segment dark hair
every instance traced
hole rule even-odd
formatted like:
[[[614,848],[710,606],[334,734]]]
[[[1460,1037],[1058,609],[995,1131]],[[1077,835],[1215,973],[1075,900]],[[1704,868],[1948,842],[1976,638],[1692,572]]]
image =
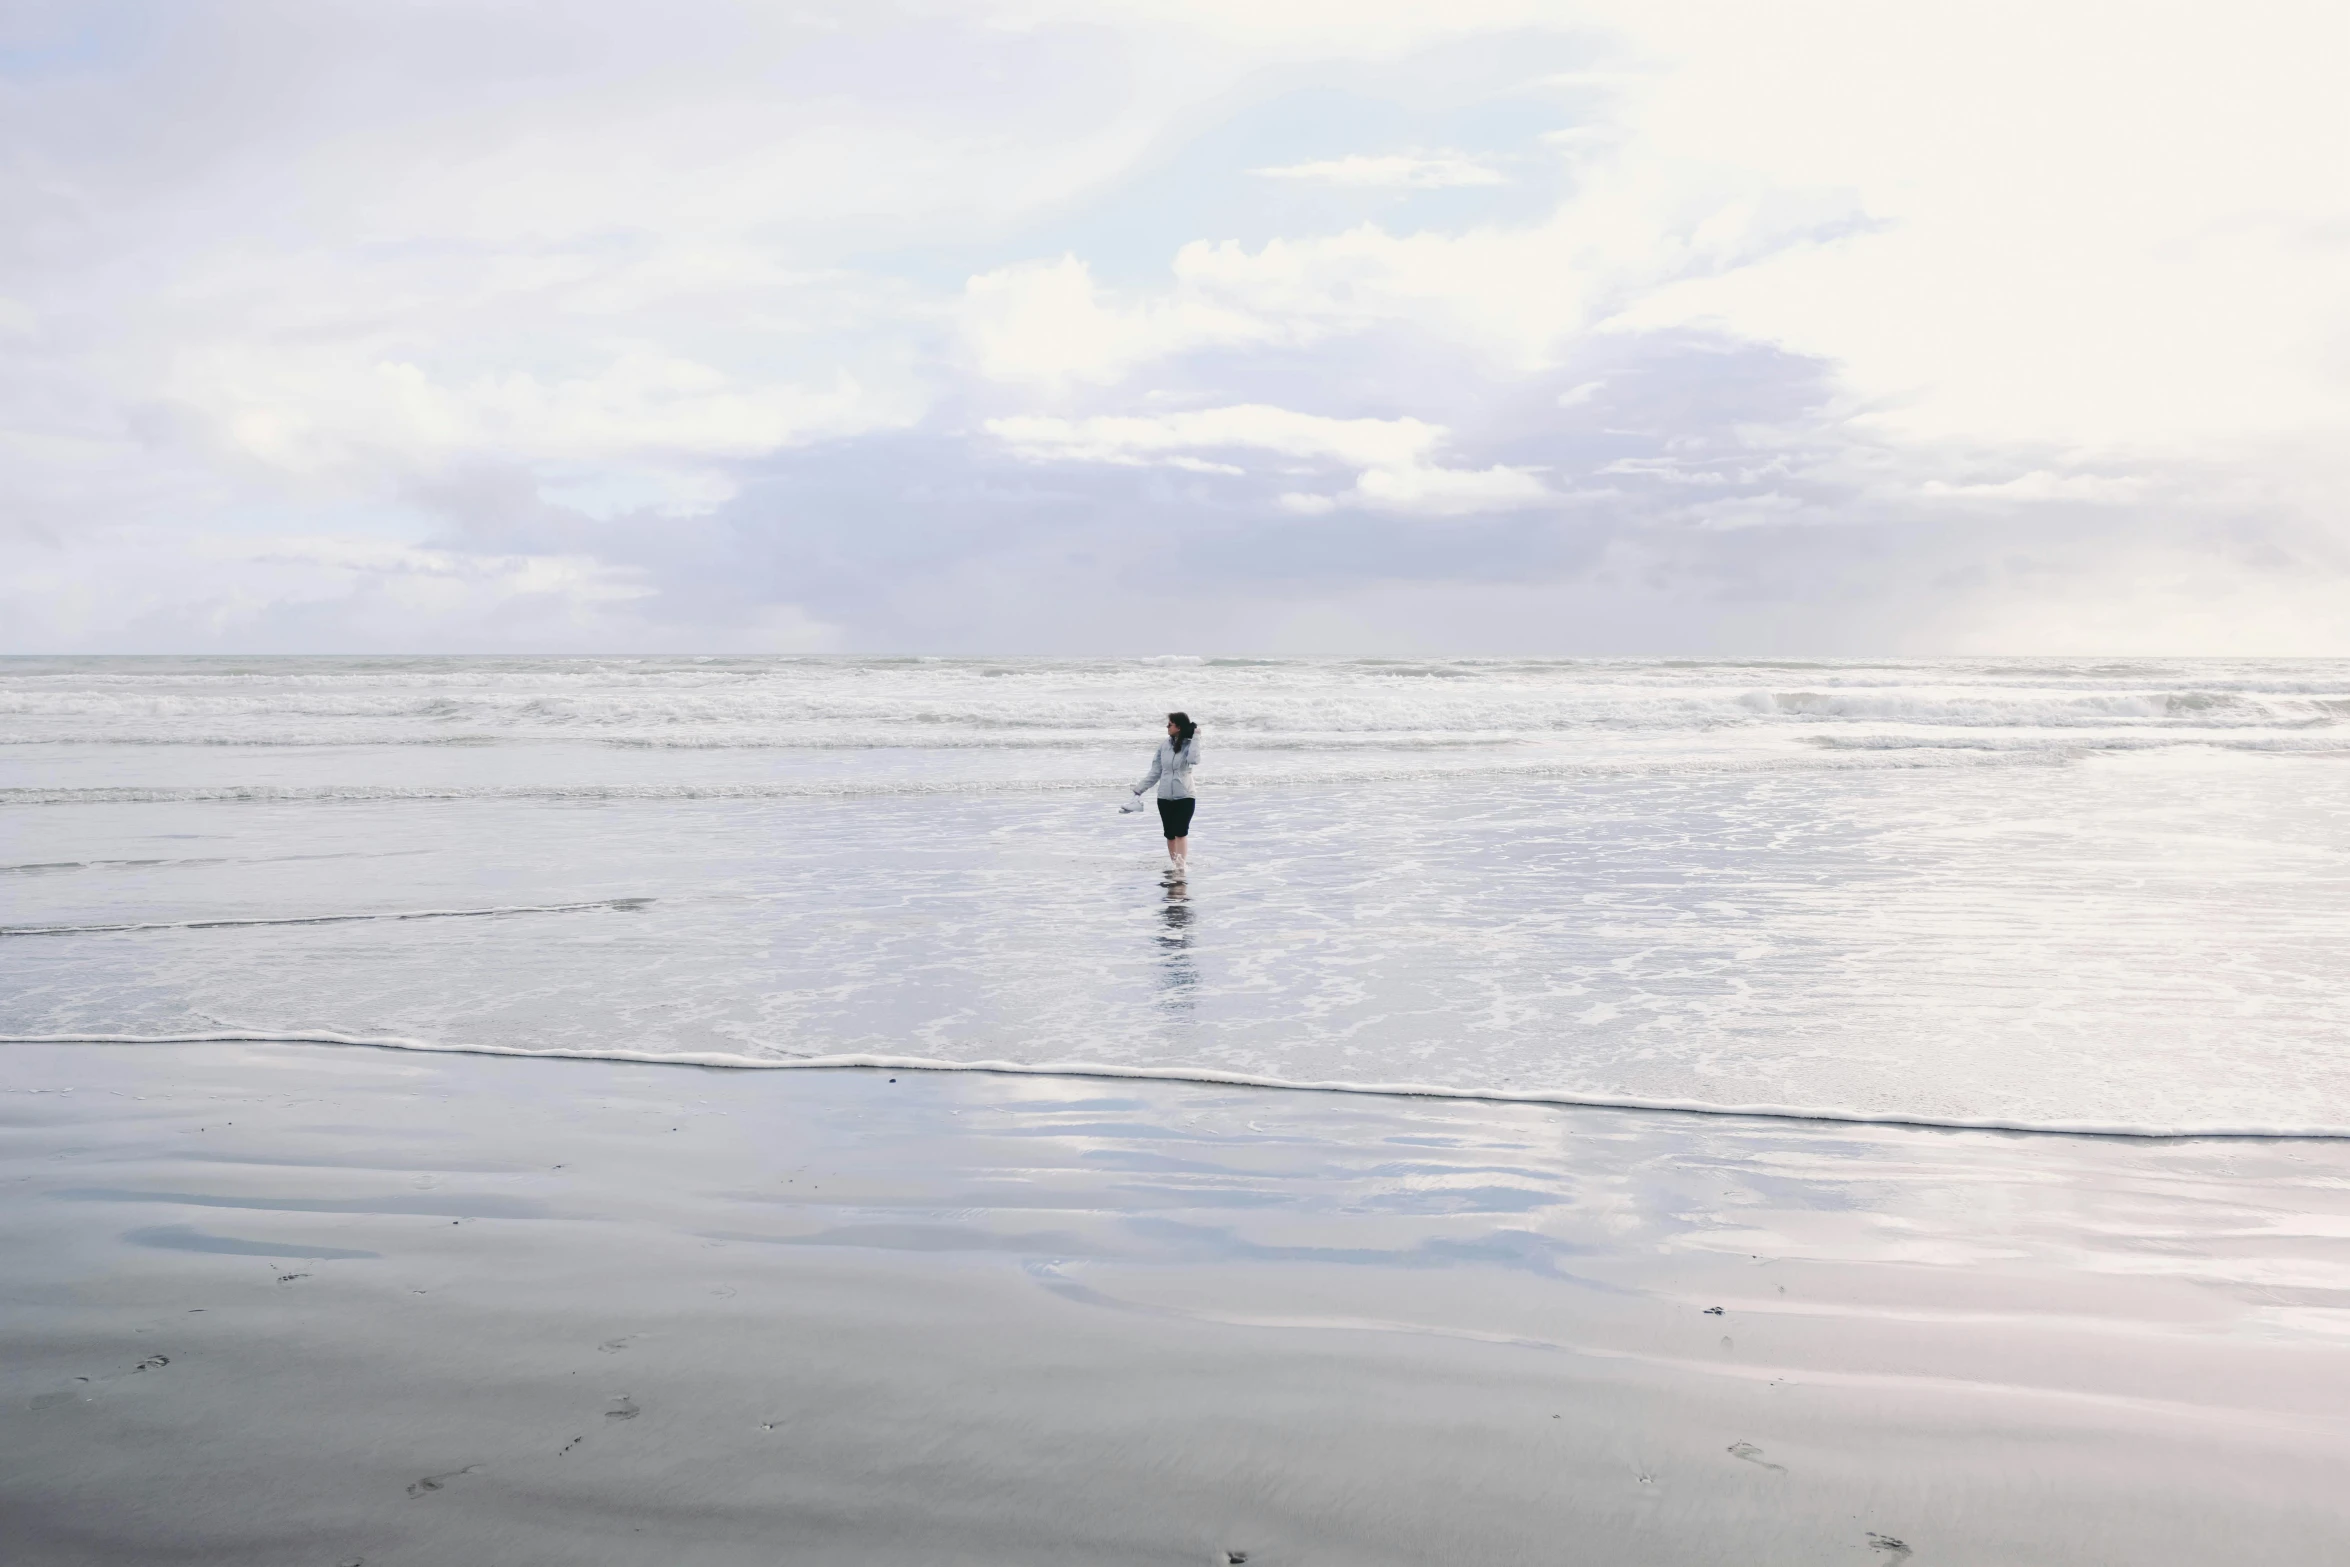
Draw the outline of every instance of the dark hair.
[[[1196,726],[1185,713],[1178,711],[1167,714],[1167,721],[1178,729],[1179,735],[1175,748],[1179,752],[1190,744],[1196,731]]]

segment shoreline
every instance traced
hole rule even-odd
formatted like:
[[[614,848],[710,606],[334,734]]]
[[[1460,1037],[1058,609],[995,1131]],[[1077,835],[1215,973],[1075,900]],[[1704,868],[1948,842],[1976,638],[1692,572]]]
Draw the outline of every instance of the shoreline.
[[[453,1044],[400,1037],[354,1035],[331,1030],[233,1030],[159,1035],[80,1033],[0,1036],[0,1048],[30,1045],[167,1046],[217,1044],[297,1044],[419,1054],[618,1063],[741,1072],[865,1070],[1191,1084],[1308,1093],[1604,1110],[1692,1117],[2137,1142],[2350,1142],[2350,1126],[2165,1127],[2082,1121],[2032,1121],[1768,1105],[1723,1105],[1702,1101],[1556,1090],[1458,1089],[1439,1085],[1297,1080],[1210,1068],[1125,1066],[1076,1062],[947,1061],[935,1058],[854,1053],[787,1059],[695,1052],[542,1049],[486,1044]]]
[[[1476,1099],[1230,1092],[1230,1084],[879,1068],[702,1075],[612,1060],[215,1042],[174,1049],[79,1043],[0,1050],[0,1223],[15,1267],[0,1291],[0,1501],[25,1562],[419,1563],[747,1563],[827,1553],[862,1562],[1555,1562],[2133,1564],[2329,1556],[2350,1541],[2338,1478],[2350,1456],[2350,1150],[2329,1142],[2035,1138],[1857,1123],[1739,1121]]]

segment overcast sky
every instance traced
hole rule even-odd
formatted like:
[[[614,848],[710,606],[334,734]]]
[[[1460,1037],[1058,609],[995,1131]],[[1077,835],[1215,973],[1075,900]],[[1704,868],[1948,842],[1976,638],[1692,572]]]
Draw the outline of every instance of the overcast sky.
[[[11,0],[0,16],[0,651],[647,651],[1818,654],[2350,652],[2350,7],[2324,3],[1389,0],[974,0],[741,3]]]

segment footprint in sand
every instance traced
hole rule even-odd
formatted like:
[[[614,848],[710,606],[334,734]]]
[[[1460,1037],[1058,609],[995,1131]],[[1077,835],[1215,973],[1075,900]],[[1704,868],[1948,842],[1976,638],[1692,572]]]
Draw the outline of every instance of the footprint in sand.
[[[1784,1466],[1768,1461],[1762,1456],[1763,1450],[1747,1442],[1740,1441],[1732,1444],[1726,1449],[1732,1456],[1770,1470],[1782,1473],[1786,1472]]]
[[[120,1377],[166,1367],[171,1363],[169,1357],[161,1354],[150,1354],[127,1371],[101,1376],[76,1376],[72,1379],[75,1383],[92,1386],[116,1380]]]
[[[1886,1553],[1887,1563],[1900,1563],[1914,1554],[1902,1539],[1870,1532],[1866,1537],[1872,1550]]]
[[[617,1406],[604,1412],[607,1420],[628,1420],[636,1418],[641,1411],[628,1395],[617,1395],[611,1401]]]
[[[467,1466],[459,1470],[421,1478],[407,1486],[407,1495],[413,1499],[441,1490],[449,1480],[480,1472],[480,1466]]]

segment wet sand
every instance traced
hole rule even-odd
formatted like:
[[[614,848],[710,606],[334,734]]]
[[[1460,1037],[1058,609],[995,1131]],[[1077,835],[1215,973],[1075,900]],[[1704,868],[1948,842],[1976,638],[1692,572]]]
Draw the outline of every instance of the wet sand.
[[[2128,1142],[983,1074],[769,1072],[271,1045],[0,1047],[0,1529],[14,1564],[875,1563],[2130,1563],[2345,1559],[2350,1532],[2350,1145],[2316,1142]]]

